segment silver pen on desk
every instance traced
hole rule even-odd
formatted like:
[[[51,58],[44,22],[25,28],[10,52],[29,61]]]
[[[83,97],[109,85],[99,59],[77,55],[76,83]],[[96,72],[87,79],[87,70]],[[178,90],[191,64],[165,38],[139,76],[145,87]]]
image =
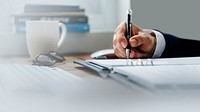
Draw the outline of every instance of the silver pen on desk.
[[[132,10],[130,9],[129,8],[126,12],[126,37],[128,44],[126,48],[126,56],[128,60],[130,57],[130,51],[131,47],[129,43],[129,39],[132,37]]]

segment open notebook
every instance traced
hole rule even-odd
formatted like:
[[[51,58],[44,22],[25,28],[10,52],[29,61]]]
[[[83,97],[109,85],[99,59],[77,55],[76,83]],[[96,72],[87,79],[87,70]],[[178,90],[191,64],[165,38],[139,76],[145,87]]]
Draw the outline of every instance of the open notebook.
[[[176,58],[154,59],[135,59],[131,60],[123,59],[101,60],[94,60],[78,61],[74,62],[77,63],[87,67],[98,72],[102,77],[106,77],[109,76],[122,82],[124,82],[130,85],[131,84],[136,84],[145,87],[155,89],[165,89],[174,88],[185,89],[187,88],[200,89],[200,57],[192,57],[190,58]]]

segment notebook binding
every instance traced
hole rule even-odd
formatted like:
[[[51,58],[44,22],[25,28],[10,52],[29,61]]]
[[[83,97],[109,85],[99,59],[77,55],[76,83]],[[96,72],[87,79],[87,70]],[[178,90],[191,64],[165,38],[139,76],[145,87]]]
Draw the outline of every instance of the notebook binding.
[[[137,65],[146,66],[153,66],[154,65],[153,61],[149,58],[150,59],[139,59],[135,60],[127,59],[127,65],[132,66],[139,66]]]

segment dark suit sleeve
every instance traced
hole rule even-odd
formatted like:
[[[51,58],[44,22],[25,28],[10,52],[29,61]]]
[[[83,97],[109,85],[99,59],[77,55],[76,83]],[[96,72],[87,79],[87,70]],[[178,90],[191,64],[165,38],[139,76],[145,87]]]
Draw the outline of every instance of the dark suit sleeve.
[[[164,37],[166,42],[166,46],[164,51],[162,55],[161,54],[161,58],[179,57],[189,57],[200,56],[200,41],[195,40],[183,39],[170,34],[162,33]]]

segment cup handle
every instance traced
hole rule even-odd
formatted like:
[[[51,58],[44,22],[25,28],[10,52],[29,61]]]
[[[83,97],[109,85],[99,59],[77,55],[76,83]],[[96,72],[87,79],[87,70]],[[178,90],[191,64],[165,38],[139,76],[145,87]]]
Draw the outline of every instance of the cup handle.
[[[60,48],[64,41],[67,33],[67,29],[65,25],[62,23],[58,23],[60,28],[61,28],[61,33],[62,31],[61,36],[58,42],[57,48]]]

